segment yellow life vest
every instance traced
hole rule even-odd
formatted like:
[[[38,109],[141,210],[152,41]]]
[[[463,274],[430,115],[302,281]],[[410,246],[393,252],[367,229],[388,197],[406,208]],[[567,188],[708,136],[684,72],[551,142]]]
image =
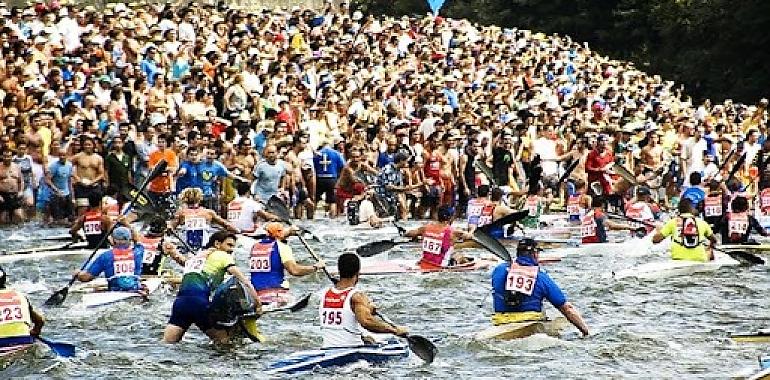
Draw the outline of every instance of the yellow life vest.
[[[491,318],[492,324],[496,326],[501,325],[513,323],[525,322],[534,321],[542,321],[546,320],[545,312],[539,312],[529,311],[527,312],[514,312],[494,313]]]
[[[32,325],[32,321],[30,311],[30,307],[27,298],[22,294],[14,290],[6,289],[8,290],[0,290],[0,339],[5,338],[22,337],[29,336]]]

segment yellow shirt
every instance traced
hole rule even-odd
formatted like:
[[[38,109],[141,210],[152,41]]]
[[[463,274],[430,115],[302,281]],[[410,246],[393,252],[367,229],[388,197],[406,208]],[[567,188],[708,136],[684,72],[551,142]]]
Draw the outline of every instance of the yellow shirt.
[[[209,280],[209,284],[212,289],[219,285],[223,281],[225,273],[229,267],[235,265],[235,261],[232,255],[231,255],[226,252],[218,250],[213,250],[207,257],[202,271],[204,272]]]
[[[691,214],[685,214],[680,217],[671,219],[662,226],[660,230],[661,235],[672,238],[671,253],[672,260],[682,260],[706,262],[710,261],[704,245],[700,244],[694,248],[686,248],[681,243],[681,234],[680,230],[683,217],[691,217]],[[699,241],[702,242],[707,238],[713,235],[710,225],[700,218],[696,218],[696,224],[699,236]]]

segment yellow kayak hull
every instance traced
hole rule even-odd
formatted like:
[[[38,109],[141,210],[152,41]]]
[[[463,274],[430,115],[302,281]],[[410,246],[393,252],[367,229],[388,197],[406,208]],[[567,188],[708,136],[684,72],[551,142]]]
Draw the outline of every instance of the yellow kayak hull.
[[[743,333],[739,333],[731,334],[730,337],[733,341],[741,343],[766,343],[770,342],[770,330],[761,330],[756,332]]]
[[[546,334],[550,336],[559,337],[562,331],[566,328],[569,323],[564,317],[560,317],[553,320],[541,321],[528,321],[504,324],[490,327],[476,334],[475,337],[478,340],[487,340],[491,339],[504,340],[510,340],[524,338],[536,334]]]

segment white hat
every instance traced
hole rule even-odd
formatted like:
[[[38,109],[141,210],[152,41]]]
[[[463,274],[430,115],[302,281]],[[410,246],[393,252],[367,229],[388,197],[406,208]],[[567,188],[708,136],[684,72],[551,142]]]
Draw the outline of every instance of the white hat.
[[[119,3],[114,6],[114,12],[117,13],[127,11],[127,8],[125,4],[123,3]]]
[[[357,21],[362,19],[363,17],[363,16],[362,12],[358,11],[355,11],[352,16],[352,20]]]
[[[43,44],[48,42],[48,39],[44,37],[40,36],[38,36],[34,38],[34,44],[43,43]]]

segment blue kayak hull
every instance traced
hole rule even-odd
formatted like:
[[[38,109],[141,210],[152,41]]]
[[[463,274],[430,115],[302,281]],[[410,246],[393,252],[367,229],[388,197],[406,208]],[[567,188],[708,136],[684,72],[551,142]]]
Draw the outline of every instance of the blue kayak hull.
[[[319,368],[323,368],[343,366],[360,361],[365,361],[374,364],[408,357],[409,349],[407,344],[396,340],[391,340],[383,344],[378,345],[343,348],[329,348],[296,352],[288,357],[270,364],[265,372],[276,374],[288,374],[306,372]]]

